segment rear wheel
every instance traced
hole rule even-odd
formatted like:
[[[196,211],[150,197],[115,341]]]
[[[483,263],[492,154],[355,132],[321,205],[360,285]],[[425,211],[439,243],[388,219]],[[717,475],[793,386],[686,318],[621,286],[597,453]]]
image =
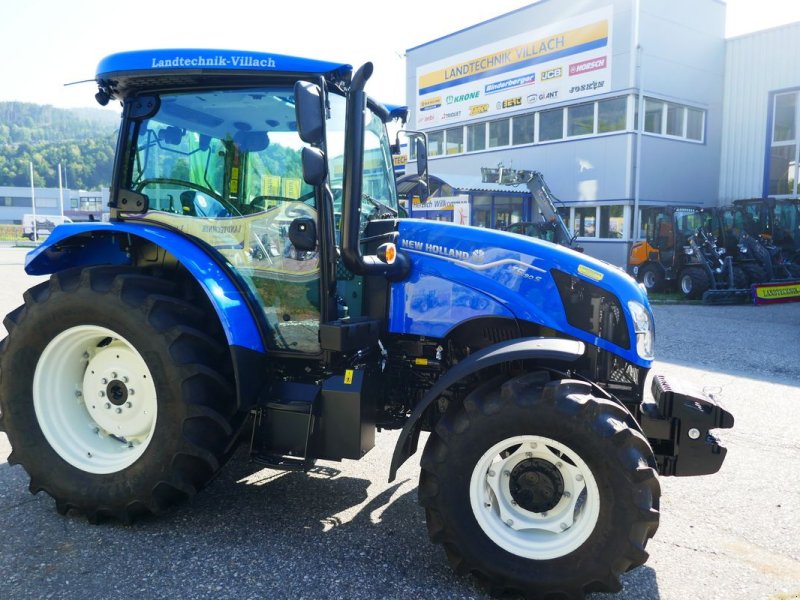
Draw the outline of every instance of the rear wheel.
[[[706,271],[698,267],[688,267],[681,272],[679,279],[679,286],[682,293],[689,299],[697,299],[702,297],[703,293],[710,288],[710,280]]]
[[[31,492],[45,491],[54,498],[60,513],[75,508],[94,521],[110,515],[128,522],[139,513],[160,512],[177,501],[192,496],[216,473],[233,446],[238,421],[232,385],[222,372],[229,361],[223,340],[206,332],[212,315],[196,307],[205,303],[182,298],[176,284],[126,268],[96,267],[54,274],[49,281],[26,291],[24,305],[8,315],[4,322],[9,332],[0,353],[0,416],[13,450],[8,462],[21,463],[30,476]]]
[[[614,403],[592,396],[590,385],[575,381],[549,381],[544,373],[533,373],[504,381],[490,381],[473,391],[461,406],[454,406],[443,416],[427,443],[423,457],[419,494],[426,513],[431,541],[442,544],[452,565],[460,573],[472,572],[494,592],[577,598],[594,591],[619,591],[619,574],[646,562],[645,544],[657,529],[660,489],[647,440],[625,425],[626,413]]]

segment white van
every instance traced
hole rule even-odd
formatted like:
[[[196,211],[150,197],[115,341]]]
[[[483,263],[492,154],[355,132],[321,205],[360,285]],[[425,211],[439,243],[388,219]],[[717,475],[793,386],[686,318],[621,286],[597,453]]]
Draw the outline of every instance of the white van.
[[[65,223],[72,223],[73,221],[68,217],[57,215],[36,215],[35,219],[36,223],[36,237],[40,238],[48,236],[56,226]],[[28,238],[34,240],[34,214],[25,214],[22,221],[23,229],[23,236]]]

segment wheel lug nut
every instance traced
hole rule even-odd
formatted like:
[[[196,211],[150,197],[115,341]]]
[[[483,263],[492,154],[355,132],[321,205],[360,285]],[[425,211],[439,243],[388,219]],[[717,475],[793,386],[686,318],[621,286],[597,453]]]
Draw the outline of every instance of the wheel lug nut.
[[[567,523],[562,523],[561,522],[560,527],[562,530],[566,530],[568,527]]]
[[[583,481],[584,478],[583,477],[581,474],[577,474],[576,476],[576,480],[579,481]]]
[[[511,473],[509,470],[505,470],[504,469],[503,474],[505,477],[510,477]]]
[[[569,498],[571,497],[571,493],[569,491],[566,491],[562,493],[565,498]]]
[[[531,458],[533,455],[533,453],[531,452],[527,452],[525,453],[527,458]]]
[[[128,395],[133,395],[135,394],[135,390],[132,388],[128,389]]]
[[[127,402],[126,405],[127,408],[131,408],[132,407],[132,403],[131,402]]]
[[[489,478],[490,477],[494,477],[496,473],[492,470],[491,469],[488,473]]]
[[[116,412],[117,414],[121,414],[122,412],[122,408],[118,407],[117,409],[116,407]]]
[[[102,384],[104,385],[108,384],[108,379],[106,378],[102,378],[101,381]]]
[[[544,511],[541,513],[542,517],[546,517],[548,516],[548,512],[546,511]]]
[[[506,522],[506,525],[510,527],[513,525],[513,521],[512,519],[508,519]]]
[[[101,391],[98,392],[99,397],[105,397],[105,392],[101,390]]]
[[[563,463],[561,462],[557,462],[556,465],[558,468],[562,468],[563,467]]]
[[[536,442],[532,442],[528,445],[533,449],[536,449],[538,444]]]
[[[105,402],[105,407],[106,409],[110,409],[111,408],[111,404],[107,402],[106,404]]]
[[[75,396],[78,398],[82,397],[82,392],[79,390],[78,389],[75,393]]]
[[[122,382],[124,383],[128,383],[129,380],[127,376],[123,376],[122,378]]]
[[[118,376],[117,372],[112,372],[111,375],[112,379],[117,379],[118,377]]]
[[[83,359],[89,359],[90,356],[88,352],[84,352],[82,356]]]

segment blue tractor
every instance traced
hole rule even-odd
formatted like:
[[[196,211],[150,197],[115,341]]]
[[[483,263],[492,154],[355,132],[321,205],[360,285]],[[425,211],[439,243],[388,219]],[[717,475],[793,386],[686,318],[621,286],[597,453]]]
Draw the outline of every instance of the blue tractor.
[[[14,449],[8,462],[21,464],[30,476],[30,490],[51,495],[59,512],[80,511],[93,522],[112,517],[126,522],[194,496],[243,442],[254,459],[279,468],[308,470],[316,460],[359,459],[374,446],[376,430],[401,428],[388,477],[416,452],[421,432],[429,432],[422,455],[419,495],[432,541],[442,545],[458,572],[473,572],[495,592],[581,597],[587,592],[620,590],[619,575],[647,561],[645,546],[659,525],[659,476],[708,474],[719,470],[726,452],[710,430],[732,426],[732,417],[709,397],[667,377],[652,376],[652,395],[644,390],[653,358],[654,322],[645,292],[623,271],[568,248],[517,234],[401,217],[386,126],[394,114],[363,91],[373,69],[271,54],[222,50],[159,50],[114,54],[98,66],[98,102],[120,101],[123,107],[111,189],[111,221],[61,225],[27,257],[26,272],[51,278],[25,292],[23,305],[6,316],[7,337],[0,348],[0,423]],[[424,173],[425,147],[417,152]]]

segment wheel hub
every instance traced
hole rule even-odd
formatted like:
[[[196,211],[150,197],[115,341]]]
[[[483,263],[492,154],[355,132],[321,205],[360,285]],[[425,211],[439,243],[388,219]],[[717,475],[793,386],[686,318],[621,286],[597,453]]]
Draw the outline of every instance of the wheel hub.
[[[564,480],[560,472],[553,464],[546,460],[538,458],[522,460],[511,472],[509,486],[511,496],[520,507],[535,513],[542,513],[552,510],[560,501],[564,491]]]
[[[114,380],[109,382],[106,391],[106,395],[111,403],[115,406],[119,407],[125,404],[128,398],[128,388],[121,380]]]

